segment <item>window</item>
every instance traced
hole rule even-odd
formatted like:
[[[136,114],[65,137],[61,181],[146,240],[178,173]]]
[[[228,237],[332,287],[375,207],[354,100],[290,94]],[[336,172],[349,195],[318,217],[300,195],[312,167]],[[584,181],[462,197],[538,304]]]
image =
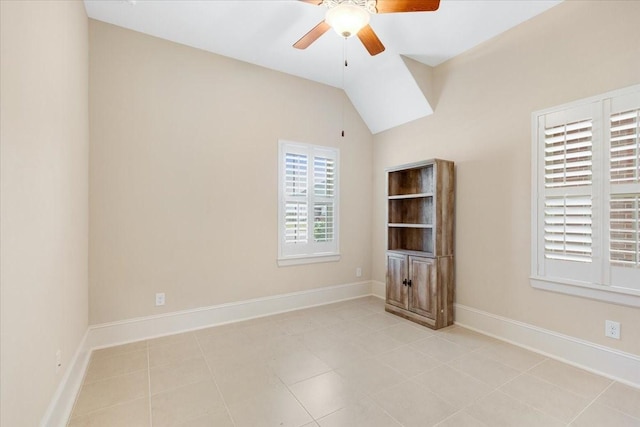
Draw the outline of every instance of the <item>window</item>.
[[[279,266],[316,262],[339,261],[338,238],[339,149],[285,141],[280,141],[279,150]]]
[[[532,263],[531,283],[534,287],[640,307],[640,85],[533,114],[532,174],[533,178]]]

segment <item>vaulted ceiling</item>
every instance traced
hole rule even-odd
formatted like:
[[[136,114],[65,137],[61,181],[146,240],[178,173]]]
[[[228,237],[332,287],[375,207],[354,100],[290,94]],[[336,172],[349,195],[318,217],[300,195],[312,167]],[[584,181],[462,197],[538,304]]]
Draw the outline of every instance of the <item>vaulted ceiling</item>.
[[[417,66],[409,66],[403,56],[433,67],[557,5],[561,0],[536,1],[530,0],[442,0],[438,11],[371,15],[370,23],[387,50],[371,57],[356,37],[345,39],[330,30],[304,51],[291,46],[310,29],[324,19],[326,7],[294,0],[84,0],[89,17],[136,31],[344,89],[349,98],[371,131],[377,133],[434,113],[427,94],[421,90],[414,76]],[[345,55],[350,66],[344,68]]]

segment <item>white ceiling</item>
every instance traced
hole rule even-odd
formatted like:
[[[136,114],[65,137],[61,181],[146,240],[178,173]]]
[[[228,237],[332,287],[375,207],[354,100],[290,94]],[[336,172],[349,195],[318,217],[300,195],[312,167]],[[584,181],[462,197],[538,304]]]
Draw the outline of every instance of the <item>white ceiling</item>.
[[[372,133],[377,133],[433,113],[432,109],[400,55],[404,55],[430,66],[435,66],[509,29],[558,4],[561,0],[534,1],[530,0],[442,0],[438,11],[372,15],[370,24],[387,49],[375,57],[370,56],[357,38],[344,39],[331,30],[305,50],[294,49],[291,45],[325,17],[326,6],[316,6],[294,0],[85,0],[86,10],[91,18],[190,46],[344,89]],[[343,70],[343,60],[345,49],[349,66]]]

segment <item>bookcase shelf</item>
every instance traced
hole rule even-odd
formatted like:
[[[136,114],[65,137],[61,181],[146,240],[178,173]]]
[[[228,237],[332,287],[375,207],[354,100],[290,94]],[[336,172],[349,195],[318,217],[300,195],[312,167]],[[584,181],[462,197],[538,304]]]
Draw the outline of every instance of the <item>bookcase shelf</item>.
[[[436,159],[387,169],[387,253],[386,310],[421,324],[437,329],[453,323],[453,264],[454,164],[450,161]]]

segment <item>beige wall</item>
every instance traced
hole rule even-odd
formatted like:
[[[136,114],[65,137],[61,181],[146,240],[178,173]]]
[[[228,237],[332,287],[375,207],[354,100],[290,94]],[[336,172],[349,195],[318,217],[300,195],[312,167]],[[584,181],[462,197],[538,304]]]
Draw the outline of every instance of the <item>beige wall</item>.
[[[640,16],[640,1],[603,2],[569,1],[436,68],[434,86],[437,100],[435,115],[374,136],[374,158],[373,279],[384,281],[384,167],[436,157],[454,160],[457,166],[456,271],[457,303],[640,355],[639,309],[615,305],[532,289],[529,284],[530,260],[530,176],[531,112],[640,82],[640,26],[634,17]],[[604,319],[613,319],[622,322],[622,339],[618,341],[604,337]]]
[[[90,177],[90,324],[101,323],[364,280],[370,277],[372,165],[371,135],[341,90],[95,21],[90,21],[90,109],[91,131]],[[340,262],[277,268],[277,150],[279,138],[340,148],[341,163]],[[166,292],[166,306],[154,307],[155,292]],[[345,111],[345,138],[340,138],[343,106]],[[363,278],[355,278],[356,267],[363,267]]]
[[[1,27],[0,89],[1,95],[0,178],[1,356],[0,425],[5,426],[35,426],[39,424],[56,389],[87,328],[88,242],[88,22],[82,1],[0,1]],[[56,374],[55,355],[61,349],[63,368]]]

